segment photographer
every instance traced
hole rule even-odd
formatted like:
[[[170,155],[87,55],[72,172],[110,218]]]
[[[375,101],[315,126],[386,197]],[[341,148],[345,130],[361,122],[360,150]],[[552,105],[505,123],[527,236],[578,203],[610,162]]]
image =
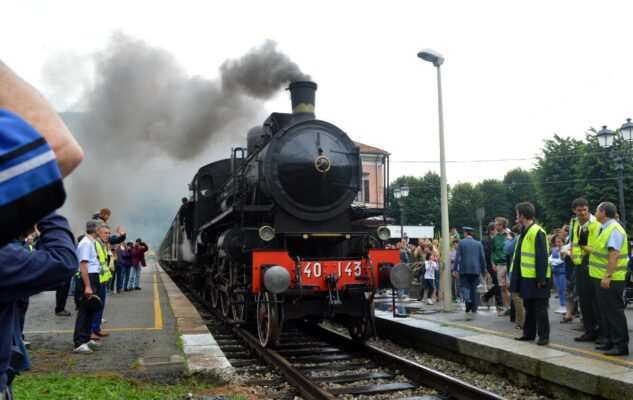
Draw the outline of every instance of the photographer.
[[[41,220],[37,225],[41,234],[37,250],[29,251],[21,245],[16,243],[10,243],[0,249],[0,394],[10,394],[9,388],[14,375],[15,366],[8,364],[11,359],[19,359],[21,355],[15,354],[14,335],[15,321],[17,312],[16,301],[22,298],[55,288],[71,277],[78,268],[78,264],[74,248],[74,239],[65,218],[53,213]]]
[[[11,399],[11,383],[17,371],[24,367],[25,359],[24,348],[15,331],[18,319],[16,300],[59,286],[76,272],[78,266],[73,238],[66,219],[52,212],[63,204],[66,197],[61,179],[71,173],[83,159],[83,153],[81,148],[56,112],[37,91],[0,61],[0,155],[4,161],[0,167],[5,178],[0,184],[4,202],[0,206],[0,286],[0,400]],[[36,251],[29,251],[20,245],[9,242],[37,223],[41,235]]]

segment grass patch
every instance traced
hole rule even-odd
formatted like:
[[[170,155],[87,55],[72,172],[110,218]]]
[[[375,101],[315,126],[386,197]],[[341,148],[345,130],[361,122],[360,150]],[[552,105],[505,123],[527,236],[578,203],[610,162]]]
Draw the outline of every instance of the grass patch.
[[[193,383],[189,384],[165,385],[154,384],[120,376],[116,374],[64,375],[55,373],[47,375],[25,375],[17,377],[13,385],[16,398],[23,400],[55,399],[64,400],[104,400],[115,399],[138,400],[161,399],[183,399],[190,393],[196,394],[211,391],[211,385]],[[237,395],[232,397],[237,400],[241,397]]]

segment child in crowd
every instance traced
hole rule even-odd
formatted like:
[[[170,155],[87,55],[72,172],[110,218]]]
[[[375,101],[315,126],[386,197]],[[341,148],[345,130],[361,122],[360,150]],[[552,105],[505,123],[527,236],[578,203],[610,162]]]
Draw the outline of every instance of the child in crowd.
[[[560,306],[555,312],[559,314],[566,314],[566,282],[564,258],[564,254],[561,254],[564,243],[560,236],[556,236],[554,239],[554,246],[550,258],[550,262],[552,273],[558,293]]]
[[[426,303],[430,305],[434,304],[432,299],[434,295],[435,291],[435,275],[437,267],[437,260],[438,258],[436,254],[432,253],[431,252],[425,263],[425,272],[424,277],[426,285],[426,289],[427,297]]]

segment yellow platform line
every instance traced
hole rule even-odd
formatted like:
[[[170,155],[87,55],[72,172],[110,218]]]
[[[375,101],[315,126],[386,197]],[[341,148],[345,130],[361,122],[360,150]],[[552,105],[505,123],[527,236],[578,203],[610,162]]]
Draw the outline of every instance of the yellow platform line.
[[[60,330],[38,331],[25,331],[24,334],[61,334],[72,333],[75,331],[72,329],[68,329],[66,330]],[[111,328],[107,329],[108,332],[113,331],[149,331],[160,330],[153,327],[149,328]]]
[[[153,278],[154,300],[154,327],[148,328],[110,328],[106,331],[146,331],[163,330],[163,326],[162,313],[160,305],[160,300],[156,270],[155,269]],[[35,331],[26,331],[23,333],[32,334],[52,334],[73,333],[75,329],[68,329],[64,330]]]
[[[633,361],[618,358],[613,356],[609,356],[596,352],[559,344],[551,343],[547,346],[554,348],[585,354],[607,360],[611,362],[618,363],[629,366],[633,366]],[[503,332],[492,330],[471,325],[436,319],[424,316],[420,316],[420,318],[441,324],[443,324],[475,331],[483,333],[487,333],[508,338],[514,338],[514,336]]]
[[[154,272],[153,282],[154,294],[154,315],[155,319],[154,330],[162,330],[163,328],[162,314],[161,310],[159,293],[158,288],[158,283],[156,269],[155,267]]]

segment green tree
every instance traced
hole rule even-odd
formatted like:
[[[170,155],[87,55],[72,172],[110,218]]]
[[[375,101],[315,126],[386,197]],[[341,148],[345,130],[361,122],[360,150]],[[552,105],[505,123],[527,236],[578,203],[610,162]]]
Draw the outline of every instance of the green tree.
[[[513,210],[514,204],[511,204],[508,200],[508,186],[502,182],[496,179],[487,179],[476,185],[477,190],[481,193],[481,207],[484,207],[486,216],[483,222],[489,221],[496,217],[500,216],[508,218],[510,222],[514,221],[514,214]]]
[[[580,158],[578,167],[579,173],[578,192],[589,201],[592,213],[601,201],[609,201],[619,206],[619,198],[616,165],[614,158],[627,154],[628,143],[620,139],[616,139],[614,146],[611,150],[605,150],[600,147],[593,135],[587,134],[586,150]],[[633,165],[629,162],[623,162],[624,191],[625,205],[627,212],[627,232],[633,226],[630,222],[633,215]]]
[[[534,172],[538,182],[538,191],[544,223],[550,228],[559,227],[568,222],[571,215],[571,203],[575,198],[585,196],[584,189],[584,169],[580,166],[581,158],[587,151],[588,143],[572,138],[563,138],[555,134],[553,139],[545,140],[543,149],[537,157],[537,164]]]
[[[401,203],[404,211],[404,224],[409,225],[440,225],[440,178],[437,173],[429,171],[421,178],[410,176],[403,176],[399,177],[389,184],[389,195],[390,203],[386,213],[387,216],[393,218],[400,223],[400,214],[399,207]],[[406,184],[410,189],[408,197],[394,201],[393,189]]]
[[[511,208],[508,213],[511,217],[509,220],[511,224],[514,220],[515,213],[514,209],[515,205],[521,202],[530,202],[536,207],[536,218],[540,220],[542,216],[542,211],[538,197],[538,189],[534,171],[527,171],[520,168],[516,168],[507,172],[502,182],[507,186],[507,201]]]
[[[458,183],[450,190],[449,209],[450,227],[456,227],[459,229],[464,226],[469,226],[474,227],[478,226],[478,221],[476,217],[476,208],[482,204],[482,195],[478,188],[470,183]]]

